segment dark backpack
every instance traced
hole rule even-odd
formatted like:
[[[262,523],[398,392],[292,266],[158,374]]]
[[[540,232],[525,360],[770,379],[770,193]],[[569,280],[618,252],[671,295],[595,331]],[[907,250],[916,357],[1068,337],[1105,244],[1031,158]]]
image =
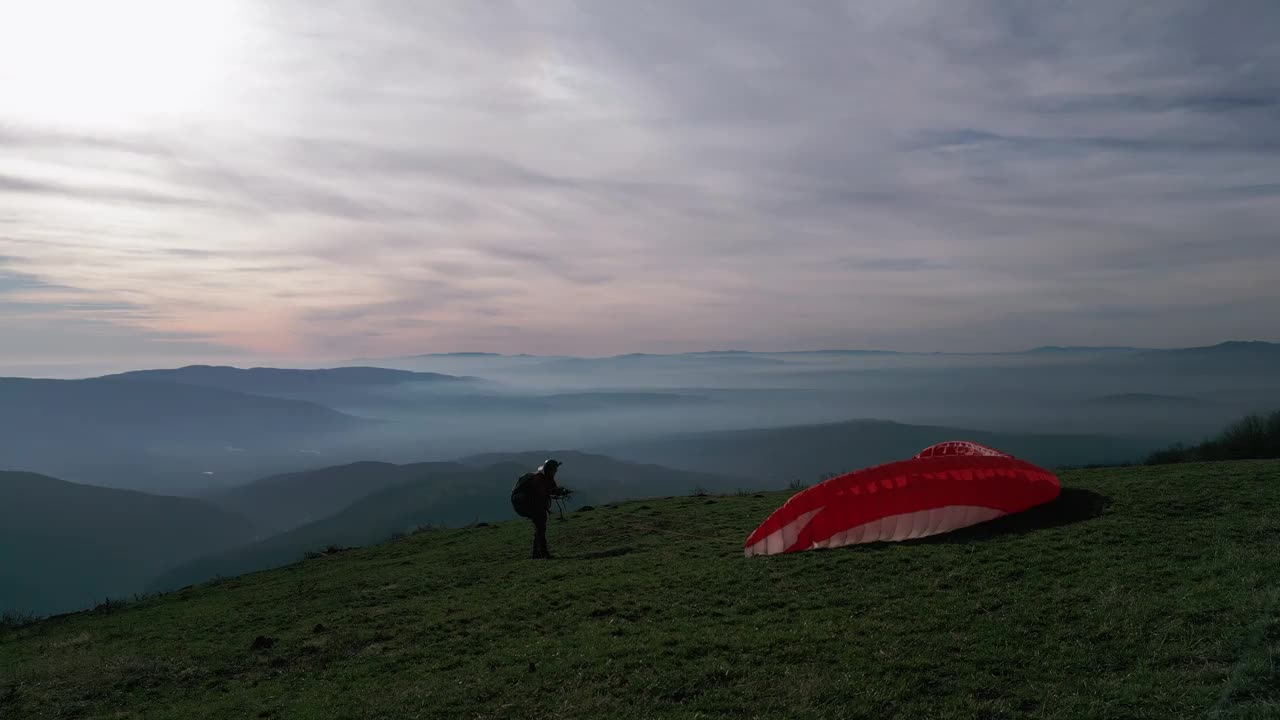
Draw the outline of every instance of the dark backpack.
[[[531,489],[534,482],[537,476],[536,473],[528,472],[517,479],[512,489],[512,495],[520,494],[526,492]]]

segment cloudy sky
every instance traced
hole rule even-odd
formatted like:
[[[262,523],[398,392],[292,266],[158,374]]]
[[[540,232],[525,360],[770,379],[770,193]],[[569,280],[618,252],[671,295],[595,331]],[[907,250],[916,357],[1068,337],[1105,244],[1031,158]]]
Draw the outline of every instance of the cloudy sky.
[[[1048,343],[1170,346],[1280,337],[1280,9],[1273,0],[1228,2],[712,1],[150,0],[0,0],[0,364],[326,359],[453,351],[602,354],[728,348],[1015,349]]]

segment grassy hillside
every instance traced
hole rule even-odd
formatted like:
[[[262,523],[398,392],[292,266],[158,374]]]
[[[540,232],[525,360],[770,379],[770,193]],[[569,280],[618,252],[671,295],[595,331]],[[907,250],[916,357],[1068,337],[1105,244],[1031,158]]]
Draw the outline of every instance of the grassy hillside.
[[[579,512],[551,528],[553,562],[528,561],[528,523],[421,533],[386,545],[343,553],[116,608],[0,631],[0,713],[7,717],[164,718],[697,718],[1265,718],[1280,712],[1280,685],[1273,660],[1280,648],[1280,461],[1064,472],[1064,498],[1042,510],[930,540],[750,559],[742,557],[742,540],[787,494],[643,501]]]
[[[993,446],[1045,466],[1121,463],[1139,460],[1152,449],[1141,441],[1098,435],[1065,435],[997,433],[873,420],[857,421],[721,432],[693,433],[633,443],[606,445],[601,451],[622,458],[708,472],[717,472],[766,480],[778,487],[795,478],[808,483],[825,474],[850,470],[912,456],[922,447],[960,437]]]
[[[0,611],[50,613],[90,607],[108,597],[130,596],[159,572],[184,561],[243,543],[253,537],[254,529],[246,519],[197,500],[160,496],[77,484],[30,473],[0,472]]]
[[[242,547],[196,559],[168,571],[151,583],[152,589],[167,590],[221,576],[226,577],[288,564],[310,553],[336,545],[342,547],[376,544],[396,533],[404,533],[421,526],[459,526],[481,521],[492,522],[516,517],[509,504],[509,492],[516,479],[552,455],[566,463],[559,481],[574,490],[577,503],[590,504],[651,495],[687,494],[699,487],[711,491],[728,491],[748,485],[750,481],[616,461],[610,458],[570,452],[539,452],[471,458],[468,465],[440,463],[394,466],[378,463],[363,463],[311,473],[308,477],[343,478],[345,491],[364,490],[353,503],[327,517]],[[308,492],[305,485],[290,483],[301,505]],[[381,489],[370,490],[373,479],[385,483]],[[395,482],[386,482],[395,470],[401,474]],[[289,495],[281,494],[278,499],[287,502]]]

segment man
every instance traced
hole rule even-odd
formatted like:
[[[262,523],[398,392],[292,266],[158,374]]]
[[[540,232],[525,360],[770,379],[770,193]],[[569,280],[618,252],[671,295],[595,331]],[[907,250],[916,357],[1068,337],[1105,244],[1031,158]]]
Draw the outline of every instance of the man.
[[[536,559],[548,559],[552,557],[547,546],[546,527],[552,498],[561,497],[567,494],[567,490],[557,484],[555,477],[561,463],[553,459],[548,459],[533,473],[528,473],[520,477],[513,487],[511,494],[512,507],[520,516],[528,518],[534,523],[535,533],[532,557]]]

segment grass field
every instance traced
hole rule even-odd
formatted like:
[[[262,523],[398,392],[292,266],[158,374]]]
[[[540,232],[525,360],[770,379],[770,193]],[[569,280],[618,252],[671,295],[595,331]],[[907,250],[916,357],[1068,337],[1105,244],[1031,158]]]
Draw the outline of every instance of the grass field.
[[[552,562],[530,562],[528,523],[422,533],[382,546],[353,550],[124,606],[0,630],[0,717],[6,718],[830,718],[1280,718],[1280,461],[1264,461],[1063,472],[1064,496],[1052,506],[936,539],[751,559],[742,557],[742,540],[787,494],[662,499],[578,512],[551,526]]]

